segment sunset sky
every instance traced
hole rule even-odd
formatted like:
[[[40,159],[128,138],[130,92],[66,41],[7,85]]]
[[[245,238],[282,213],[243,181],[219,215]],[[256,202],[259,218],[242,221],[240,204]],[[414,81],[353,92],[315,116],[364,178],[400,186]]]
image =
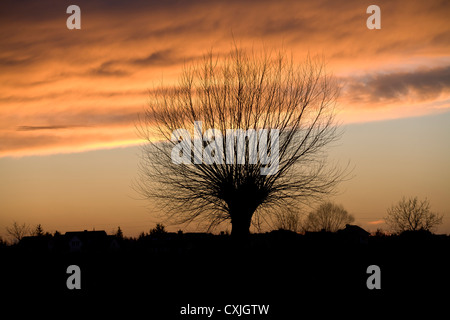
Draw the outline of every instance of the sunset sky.
[[[189,1],[63,1],[57,0],[27,1],[2,0],[0,4],[0,235],[6,236],[5,227],[15,221],[32,225],[41,223],[48,232],[93,229],[111,231],[120,225],[126,235],[135,235],[150,228],[159,221],[151,204],[136,199],[137,195],[130,186],[136,177],[139,151],[135,125],[138,113],[147,105],[148,91],[161,84],[175,84],[183,66],[199,59],[210,49],[219,54],[228,53],[234,41],[244,49],[281,48],[291,53],[299,63],[308,53],[324,55],[328,69],[342,84],[338,116],[345,130],[344,136],[330,151],[331,158],[344,164],[350,161],[354,177],[341,185],[340,194],[331,200],[342,204],[356,219],[356,223],[371,231],[386,227],[382,220],[387,208],[403,196],[428,197],[434,210],[444,215],[444,221],[437,233],[450,233],[450,2],[446,0],[382,1],[345,0],[302,1],[298,0],[276,1],[195,0]],[[370,30],[366,27],[367,7],[376,3],[381,9],[381,30]],[[68,30],[66,9],[71,3],[81,7],[81,30]]]

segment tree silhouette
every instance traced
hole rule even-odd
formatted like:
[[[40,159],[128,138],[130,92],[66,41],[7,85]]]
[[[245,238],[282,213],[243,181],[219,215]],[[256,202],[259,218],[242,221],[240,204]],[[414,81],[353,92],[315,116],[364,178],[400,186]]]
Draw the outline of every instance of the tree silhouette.
[[[119,226],[115,234],[116,237],[121,240],[123,239],[123,233],[120,227],[121,226]]]
[[[161,235],[167,233],[167,232],[164,225],[158,222],[154,228],[150,230],[149,235]]]
[[[322,59],[308,57],[304,63],[297,65],[283,53],[257,55],[235,48],[226,57],[207,53],[201,62],[185,67],[178,84],[169,88],[157,88],[151,92],[149,106],[141,117],[137,127],[139,135],[148,141],[143,147],[140,175],[135,186],[144,198],[156,200],[167,217],[176,223],[196,221],[207,223],[210,229],[225,221],[231,221],[232,229],[231,234],[236,238],[246,238],[252,222],[257,226],[266,221],[267,215],[276,212],[277,208],[295,208],[301,203],[308,203],[330,193],[343,177],[343,169],[327,165],[326,147],[340,137],[334,118],[335,104],[339,89],[335,80],[327,74]],[[191,150],[180,163],[173,160],[173,151],[184,142]],[[265,141],[252,139],[260,136],[263,128],[268,137]],[[173,130],[193,128],[186,133]],[[265,156],[260,153],[267,146]],[[194,136],[193,144],[188,135]],[[198,124],[201,120],[202,129]]]
[[[24,237],[30,233],[29,228],[25,223],[21,225],[20,225],[15,221],[14,221],[12,226],[10,227],[6,227],[6,230],[8,234],[12,237],[14,241],[18,243]]]
[[[38,224],[35,228],[31,233],[33,236],[44,236],[44,232],[42,227],[41,224]]]
[[[288,211],[279,211],[281,212],[275,213],[275,226],[277,229],[288,230],[296,232],[300,231],[301,227],[301,220],[299,215],[298,212]]]
[[[3,247],[7,245],[7,243],[0,235],[0,247]]]
[[[342,205],[337,205],[331,202],[327,202],[320,205],[317,210],[312,212],[307,216],[304,227],[308,231],[320,231],[322,230],[330,232],[335,232],[345,227],[346,224],[350,224],[354,221],[354,217],[345,210]]]
[[[432,212],[430,204],[428,200],[420,200],[416,197],[407,199],[404,196],[398,203],[388,208],[385,220],[386,222],[394,232],[400,233],[406,231],[416,231],[420,230],[431,231],[440,224],[442,223],[443,216]]]

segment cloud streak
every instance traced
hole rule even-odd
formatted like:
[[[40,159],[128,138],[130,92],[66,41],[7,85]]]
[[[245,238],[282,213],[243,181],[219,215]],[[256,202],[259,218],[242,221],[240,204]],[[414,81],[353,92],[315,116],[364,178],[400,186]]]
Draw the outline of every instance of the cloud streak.
[[[17,131],[27,131],[46,130],[56,130],[72,128],[81,127],[85,127],[83,126],[79,126],[73,125],[69,126],[65,125],[53,125],[51,126],[19,126],[17,129]]]

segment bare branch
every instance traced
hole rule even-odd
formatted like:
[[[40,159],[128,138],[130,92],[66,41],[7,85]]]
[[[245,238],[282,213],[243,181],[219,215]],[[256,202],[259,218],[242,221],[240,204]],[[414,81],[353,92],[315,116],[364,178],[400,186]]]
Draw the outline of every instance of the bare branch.
[[[211,228],[225,221],[231,221],[235,232],[242,227],[243,233],[247,233],[253,216],[267,215],[281,208],[294,208],[300,204],[318,200],[324,195],[330,194],[344,177],[344,171],[337,167],[327,165],[326,148],[340,137],[334,117],[335,111],[335,102],[339,92],[337,82],[326,73],[323,60],[309,57],[303,64],[297,65],[280,52],[275,58],[268,54],[250,55],[237,48],[221,60],[211,52],[205,55],[202,62],[185,68],[177,86],[152,91],[149,106],[141,118],[137,133],[148,142],[143,148],[139,179],[135,184],[136,189],[146,198],[156,200],[169,219],[178,223],[197,221],[208,222]],[[252,144],[251,135],[261,129],[267,130],[268,157],[275,155],[278,149],[278,166],[273,174],[265,175],[260,173],[271,165],[260,160],[254,163],[250,150],[261,150],[263,146],[259,135],[256,145]],[[188,163],[175,164],[172,160],[173,147],[181,143],[189,144],[192,151],[187,155]],[[201,159],[207,150],[223,162],[216,161],[208,164]],[[227,130],[242,130],[246,135],[243,141],[238,135]],[[208,129],[216,129],[208,132],[215,138],[208,140],[204,138]],[[243,157],[239,157],[241,146],[246,149]],[[194,122],[201,122],[202,128],[194,128]],[[275,132],[279,133],[278,139],[270,135]],[[176,129],[187,129],[174,134]],[[199,136],[192,141],[188,138]]]

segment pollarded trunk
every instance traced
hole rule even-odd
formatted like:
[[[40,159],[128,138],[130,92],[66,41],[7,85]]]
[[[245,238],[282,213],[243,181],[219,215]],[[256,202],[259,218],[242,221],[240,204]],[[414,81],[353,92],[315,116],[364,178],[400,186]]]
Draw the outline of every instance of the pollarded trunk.
[[[231,216],[231,221],[232,227],[231,234],[232,238],[238,241],[243,241],[247,240],[250,232],[251,219],[252,219],[253,212],[251,213],[246,212],[242,210],[237,211],[237,210],[230,214]]]

